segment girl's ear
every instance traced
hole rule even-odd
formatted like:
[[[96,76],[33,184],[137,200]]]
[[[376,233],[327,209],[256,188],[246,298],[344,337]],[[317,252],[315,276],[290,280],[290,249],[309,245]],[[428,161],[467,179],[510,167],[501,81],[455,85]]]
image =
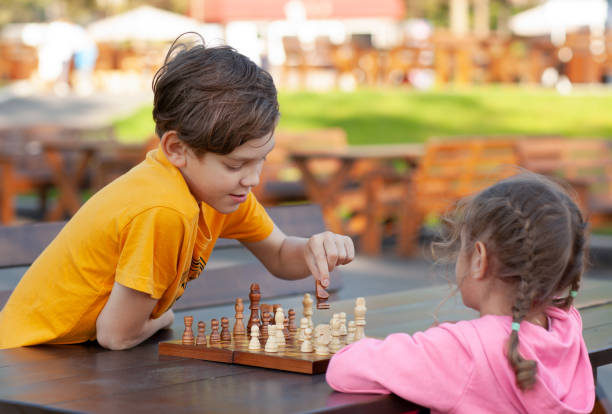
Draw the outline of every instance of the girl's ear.
[[[161,139],[161,148],[165,154],[170,163],[179,169],[185,167],[187,160],[187,153],[188,149],[185,143],[181,141],[175,130],[171,130],[164,133]]]
[[[487,256],[487,252],[485,244],[480,241],[475,242],[474,250],[472,255],[471,264],[471,273],[474,278],[479,279],[485,279],[487,267],[488,263]]]

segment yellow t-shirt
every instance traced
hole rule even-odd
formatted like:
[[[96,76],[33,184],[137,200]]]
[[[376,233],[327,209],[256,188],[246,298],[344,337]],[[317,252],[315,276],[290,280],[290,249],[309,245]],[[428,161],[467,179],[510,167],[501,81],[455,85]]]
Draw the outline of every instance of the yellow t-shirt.
[[[142,163],[101,190],[85,203],[25,273],[0,314],[0,349],[44,343],[77,343],[96,339],[96,319],[107,301],[115,281],[125,286],[148,294],[158,302],[151,315],[155,319],[168,310],[183,292],[188,281],[197,278],[207,262],[217,238],[232,238],[250,242],[263,240],[271,234],[274,224],[265,211],[251,193],[235,212],[223,214],[203,203],[199,205],[189,190],[179,170],[170,164],[161,149],[150,152]]]

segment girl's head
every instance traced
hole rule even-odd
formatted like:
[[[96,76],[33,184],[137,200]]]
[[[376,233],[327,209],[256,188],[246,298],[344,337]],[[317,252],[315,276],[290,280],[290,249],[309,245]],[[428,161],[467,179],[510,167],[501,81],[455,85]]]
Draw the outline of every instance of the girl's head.
[[[573,297],[570,292],[578,290],[585,263],[585,224],[580,210],[563,188],[542,176],[530,173],[523,173],[501,181],[469,198],[460,201],[456,209],[444,219],[444,241],[436,246],[447,257],[451,256],[457,259],[458,284],[462,284],[463,272],[469,272],[472,258],[486,256],[486,267],[480,269],[497,282],[502,284],[508,297],[513,322],[519,323],[528,316],[542,311],[550,305],[566,308],[571,305]],[[520,388],[528,388],[535,379],[535,362],[524,360],[518,352],[518,331],[512,330],[510,335],[508,357],[517,377]],[[469,297],[469,292],[462,289],[465,304],[478,309],[478,301]]]

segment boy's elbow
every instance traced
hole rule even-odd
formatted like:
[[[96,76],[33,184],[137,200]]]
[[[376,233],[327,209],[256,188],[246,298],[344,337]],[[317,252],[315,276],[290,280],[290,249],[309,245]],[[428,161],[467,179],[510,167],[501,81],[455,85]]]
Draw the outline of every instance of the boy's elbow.
[[[98,329],[97,334],[97,341],[99,345],[106,349],[111,350],[125,350],[133,347],[138,344],[132,339],[111,331]]]
[[[108,349],[112,351],[122,351],[126,349],[132,348],[134,345],[127,338],[123,338],[118,335],[108,334],[102,334],[98,333],[96,338],[101,347]]]

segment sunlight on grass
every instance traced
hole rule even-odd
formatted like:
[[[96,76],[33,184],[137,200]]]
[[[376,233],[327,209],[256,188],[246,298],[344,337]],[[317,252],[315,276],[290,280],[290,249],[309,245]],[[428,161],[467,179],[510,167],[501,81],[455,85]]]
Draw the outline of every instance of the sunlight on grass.
[[[607,91],[579,91],[567,96],[561,96],[553,90],[512,86],[489,86],[465,89],[437,90],[422,92],[402,88],[394,89],[361,90],[351,93],[336,91],[323,93],[313,92],[279,92],[281,115],[279,128],[294,130],[333,127],[340,127],[346,130],[351,144],[421,142],[432,136],[473,135],[501,135],[505,134],[542,135],[548,134],[574,136],[607,137],[612,136],[612,119],[608,114],[608,108],[612,108],[612,93]],[[142,108],[132,115],[115,122],[119,138],[125,142],[143,140],[154,132],[150,105]]]

